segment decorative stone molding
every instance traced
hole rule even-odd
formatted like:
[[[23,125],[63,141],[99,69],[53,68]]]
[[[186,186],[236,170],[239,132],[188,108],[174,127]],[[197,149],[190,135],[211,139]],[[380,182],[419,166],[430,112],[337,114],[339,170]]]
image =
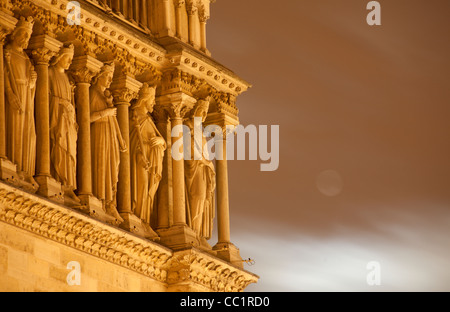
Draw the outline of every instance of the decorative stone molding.
[[[212,96],[216,103],[217,111],[219,113],[223,113],[237,118],[238,114],[239,114],[239,110],[236,105],[236,97],[231,94],[222,92],[215,91]]]
[[[31,7],[32,15],[36,17],[43,28],[39,30],[39,34],[46,34],[56,38],[61,33],[65,33],[70,30],[78,41],[82,43],[82,53],[94,57],[107,51],[112,51],[115,59],[120,63],[126,62],[126,74],[137,76],[151,70],[154,76],[158,76],[164,67],[168,64],[179,66],[179,69],[194,74],[201,79],[204,79],[220,91],[238,95],[247,90],[250,85],[216,62],[199,54],[195,50],[191,51],[183,49],[175,54],[166,52],[164,48],[159,46],[152,41],[150,37],[146,38],[141,35],[136,35],[128,28],[121,26],[111,18],[108,13],[103,16],[94,14],[86,10],[82,10],[80,25],[68,25],[66,20],[68,0],[11,0],[12,8],[20,11]],[[198,64],[193,66],[188,64]]]
[[[140,239],[120,230],[97,221],[84,215],[33,196],[4,184],[0,183],[0,220],[31,232],[38,235],[71,247],[137,272],[162,282],[166,282],[167,272],[164,266],[172,255],[171,251],[148,241]]]
[[[0,221],[28,231],[37,235],[68,246],[144,275],[155,280],[172,285],[183,282],[189,282],[199,284],[213,291],[226,291],[239,292],[244,290],[248,285],[257,281],[257,276],[234,266],[211,255],[195,249],[191,249],[173,253],[171,250],[152,242],[138,237],[112,226],[105,224],[73,210],[61,206],[15,188],[0,182]]]
[[[167,262],[168,272],[167,281],[169,285],[173,285],[189,281],[199,284],[213,291],[220,292],[241,292],[250,284],[256,282],[258,277],[255,275],[240,269],[216,258],[208,254],[195,249],[191,249],[183,251],[176,252],[172,258]]]

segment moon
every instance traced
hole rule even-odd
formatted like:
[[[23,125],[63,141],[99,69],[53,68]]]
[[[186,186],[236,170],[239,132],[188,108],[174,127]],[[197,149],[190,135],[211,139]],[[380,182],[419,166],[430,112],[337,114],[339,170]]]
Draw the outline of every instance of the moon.
[[[337,171],[333,170],[325,170],[318,174],[316,178],[316,185],[319,191],[324,195],[330,197],[334,197],[338,195],[342,192],[343,188],[343,181],[341,175]]]

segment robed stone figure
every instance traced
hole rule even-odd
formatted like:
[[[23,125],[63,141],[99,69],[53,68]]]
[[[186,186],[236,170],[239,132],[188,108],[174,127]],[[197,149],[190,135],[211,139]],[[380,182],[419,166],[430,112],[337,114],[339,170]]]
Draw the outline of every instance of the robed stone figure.
[[[66,72],[69,68],[72,62],[74,54],[74,45],[62,48],[58,54],[52,61],[49,70],[50,127],[51,155],[51,172],[53,177],[63,185],[65,195],[79,203],[79,200],[74,193],[77,186],[76,171],[76,159],[78,126],[76,120],[73,91],[73,86],[70,82]]]
[[[207,155],[206,138],[203,134],[203,129],[201,124],[205,121],[208,112],[209,102],[204,100],[199,100],[190,120],[186,122],[191,131],[191,159],[185,159],[185,167],[186,197],[188,220],[192,229],[198,234],[200,238],[210,239],[212,235],[214,212],[214,204],[215,176],[214,166]],[[202,133],[201,135],[195,134],[195,128],[199,129]]]
[[[162,177],[163,160],[166,143],[162,136],[156,127],[149,113],[153,113],[153,108],[155,104],[155,87],[149,87],[146,83],[141,89],[139,97],[135,103],[131,106],[130,121],[130,146],[131,168],[131,185],[132,209],[136,216],[151,226],[155,226],[155,219],[153,213],[154,209],[155,195]]]
[[[24,180],[31,183],[35,183],[33,179],[35,172],[36,146],[36,135],[34,115],[34,107],[35,87],[37,75],[29,58],[24,51],[27,47],[31,36],[34,22],[32,16],[26,19],[21,17],[11,35],[11,42],[4,48],[5,80],[5,96],[7,143],[7,155],[10,161],[16,164],[19,176]]]
[[[120,152],[128,150],[126,144],[121,135],[117,120],[117,109],[113,104],[113,99],[108,90],[113,78],[114,70],[114,64],[105,64],[102,68],[97,76],[93,79],[90,91],[91,131],[92,188],[93,190],[93,195],[102,201],[106,212],[116,218],[120,222],[124,222],[117,210],[117,186],[119,173],[120,159]]]

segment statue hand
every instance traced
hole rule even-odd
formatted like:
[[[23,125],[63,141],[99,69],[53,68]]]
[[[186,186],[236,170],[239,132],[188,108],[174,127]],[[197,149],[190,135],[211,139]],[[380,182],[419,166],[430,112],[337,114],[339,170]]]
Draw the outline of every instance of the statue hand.
[[[34,70],[32,71],[31,72],[31,79],[34,83],[37,79],[37,74]]]
[[[128,149],[127,145],[123,140],[120,144],[120,152],[124,153],[128,151]]]
[[[110,116],[112,117],[117,116],[117,108],[113,107],[114,108],[109,108],[105,110],[106,116]]]

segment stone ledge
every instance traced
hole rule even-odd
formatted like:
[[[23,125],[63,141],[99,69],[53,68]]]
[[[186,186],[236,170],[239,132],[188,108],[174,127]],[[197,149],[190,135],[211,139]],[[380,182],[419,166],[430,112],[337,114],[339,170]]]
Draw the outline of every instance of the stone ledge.
[[[199,289],[194,287],[199,285],[210,291],[224,291],[239,292],[244,290],[249,284],[257,282],[258,277],[233,265],[197,249],[193,248],[175,252],[165,247],[151,241],[136,236],[123,230],[101,222],[79,212],[52,202],[9,185],[0,182],[0,221],[23,229],[48,239],[84,252],[146,276],[150,278],[166,284],[168,291]]]

